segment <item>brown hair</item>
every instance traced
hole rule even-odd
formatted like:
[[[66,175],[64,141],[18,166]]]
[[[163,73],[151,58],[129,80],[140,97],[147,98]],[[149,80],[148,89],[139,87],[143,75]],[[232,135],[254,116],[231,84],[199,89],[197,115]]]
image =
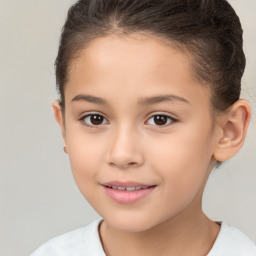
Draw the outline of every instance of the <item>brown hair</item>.
[[[65,86],[68,80],[68,71],[72,61],[86,45],[96,38],[105,36],[111,34],[124,34],[141,33],[148,34],[167,39],[190,53],[194,60],[192,63],[196,76],[208,86],[210,86],[212,93],[212,104],[215,111],[223,111],[239,99],[241,87],[241,78],[243,74],[245,66],[245,58],[242,46],[243,44],[242,33],[243,33],[239,19],[234,10],[226,0],[80,0],[69,9],[68,16],[62,31],[58,55],[55,61],[57,89],[60,95],[60,104],[63,110],[65,106],[65,96],[64,92]]]

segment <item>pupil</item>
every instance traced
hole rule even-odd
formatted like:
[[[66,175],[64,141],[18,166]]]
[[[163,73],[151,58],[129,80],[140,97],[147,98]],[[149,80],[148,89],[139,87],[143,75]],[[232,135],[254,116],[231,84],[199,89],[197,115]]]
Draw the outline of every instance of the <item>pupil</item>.
[[[91,123],[95,125],[98,125],[102,123],[103,121],[103,117],[98,115],[92,115],[91,118]]]
[[[158,115],[154,117],[154,120],[157,125],[165,125],[167,121],[167,117],[166,116],[162,116]]]

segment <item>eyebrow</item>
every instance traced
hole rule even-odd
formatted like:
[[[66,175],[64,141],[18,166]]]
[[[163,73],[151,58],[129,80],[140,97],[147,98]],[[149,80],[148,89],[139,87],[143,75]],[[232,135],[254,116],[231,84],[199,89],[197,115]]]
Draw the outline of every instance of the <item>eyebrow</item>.
[[[77,101],[86,101],[92,103],[93,103],[101,105],[107,105],[107,104],[106,100],[103,99],[99,97],[97,97],[90,95],[88,95],[80,94],[76,96],[72,99],[72,102]]]
[[[139,99],[139,105],[150,105],[165,102],[171,102],[176,101],[186,103],[190,104],[188,103],[190,102],[186,99],[177,95],[171,94],[167,94],[169,95],[162,95],[150,97],[147,97]]]
[[[191,103],[186,99],[177,95],[171,94],[167,94],[169,95],[161,95],[157,96],[140,98],[138,102],[139,105],[151,105],[164,102],[171,102],[176,101],[186,103]],[[86,101],[92,103],[94,103],[100,105],[108,105],[107,101],[105,99],[98,97],[90,95],[79,94],[72,99],[72,102],[79,101]]]

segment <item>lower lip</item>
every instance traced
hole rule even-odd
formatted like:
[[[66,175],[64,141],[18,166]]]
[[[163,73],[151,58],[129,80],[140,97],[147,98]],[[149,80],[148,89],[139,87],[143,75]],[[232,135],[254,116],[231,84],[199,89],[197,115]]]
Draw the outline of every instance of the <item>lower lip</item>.
[[[156,186],[154,186],[142,189],[130,191],[124,190],[120,190],[114,189],[104,186],[105,191],[108,196],[115,201],[119,203],[126,204],[130,204],[140,200],[141,199],[145,197],[149,194],[154,190]]]

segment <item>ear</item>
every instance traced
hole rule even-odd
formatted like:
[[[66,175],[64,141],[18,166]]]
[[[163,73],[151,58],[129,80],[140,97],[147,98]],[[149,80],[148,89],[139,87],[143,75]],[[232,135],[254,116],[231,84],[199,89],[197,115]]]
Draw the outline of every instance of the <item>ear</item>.
[[[63,114],[65,114],[62,111],[58,101],[54,101],[52,105],[53,110],[55,119],[59,125],[61,129],[62,135],[65,143],[65,137],[66,133],[65,128],[65,123]]]
[[[219,136],[217,139],[217,144],[214,151],[214,158],[218,161],[222,162],[227,160],[234,156],[241,148],[243,145],[250,120],[251,116],[251,112],[250,107],[247,101],[243,100],[239,100],[233,104],[227,113],[225,113],[221,119],[220,131]]]

